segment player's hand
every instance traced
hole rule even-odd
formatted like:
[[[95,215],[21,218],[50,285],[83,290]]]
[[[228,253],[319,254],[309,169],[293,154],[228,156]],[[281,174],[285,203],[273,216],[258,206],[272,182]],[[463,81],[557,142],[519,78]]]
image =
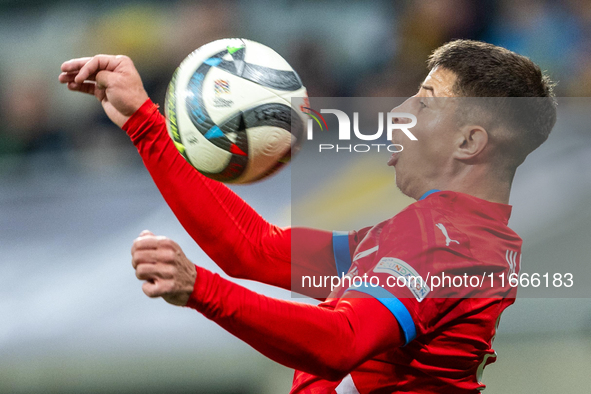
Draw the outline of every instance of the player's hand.
[[[59,81],[67,85],[68,89],[94,95],[101,103],[107,115],[117,126],[122,127],[129,117],[149,98],[144,88],[140,76],[130,58],[126,56],[96,55],[97,56],[74,59],[64,62],[61,66],[62,72],[59,76]]]
[[[138,279],[147,281],[142,285],[142,289],[147,296],[154,298],[161,297],[170,304],[181,306],[186,305],[193,290],[197,274],[194,265],[185,255],[177,243],[163,236],[156,236],[148,231],[143,231],[134,242],[131,250],[132,256],[132,263]]]

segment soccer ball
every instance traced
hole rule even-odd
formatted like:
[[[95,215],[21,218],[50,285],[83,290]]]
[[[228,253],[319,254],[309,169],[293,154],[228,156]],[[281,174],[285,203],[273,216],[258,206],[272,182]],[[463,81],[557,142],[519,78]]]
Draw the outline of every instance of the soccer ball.
[[[180,154],[201,173],[213,179],[228,183],[251,183],[270,175],[289,162],[301,143],[307,118],[304,108],[308,106],[307,92],[298,75],[282,57],[270,48],[256,42],[244,39],[222,39],[204,45],[189,55],[175,71],[166,94],[165,109],[168,131]]]

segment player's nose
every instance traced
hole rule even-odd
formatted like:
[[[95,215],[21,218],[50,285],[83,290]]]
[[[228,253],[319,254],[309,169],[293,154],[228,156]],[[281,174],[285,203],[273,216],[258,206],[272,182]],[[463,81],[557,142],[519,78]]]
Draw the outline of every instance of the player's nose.
[[[397,124],[403,124],[412,123],[413,120],[409,117],[406,117],[402,115],[403,114],[398,111],[392,111],[390,112],[395,112],[401,115],[395,116],[392,119],[392,123]]]
[[[403,113],[413,113],[412,110],[414,101],[419,99],[413,96],[404,101],[403,103],[393,108],[390,112],[398,114],[392,118],[393,123],[398,124],[411,123],[412,119],[408,117],[403,116]]]

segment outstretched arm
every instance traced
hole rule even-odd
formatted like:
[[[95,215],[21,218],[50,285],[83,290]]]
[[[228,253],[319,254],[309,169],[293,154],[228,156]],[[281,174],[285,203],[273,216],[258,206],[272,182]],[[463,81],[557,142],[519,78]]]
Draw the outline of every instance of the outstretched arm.
[[[292,237],[298,266],[300,271],[308,271],[308,275],[315,274],[336,274],[332,256],[332,233],[320,230],[283,228],[270,224],[237,195],[223,184],[205,177],[193,168],[178,152],[167,133],[165,120],[153,103],[149,100],[124,124],[123,129],[127,131],[143,159],[145,165],[168,204],[186,230],[208,255],[230,276],[255,280],[287,289],[291,288]]]
[[[250,291],[202,268],[194,266],[186,257],[178,245],[166,237],[157,237],[150,233],[144,233],[134,243],[132,248],[133,264],[138,278],[144,280],[143,290],[149,297],[162,297],[169,303],[188,306],[197,310],[268,357],[284,365],[330,380],[339,380],[371,357],[404,344],[404,335],[396,319],[382,303],[374,298],[363,298],[355,291],[347,292],[347,297],[334,304],[316,306],[269,298]]]
[[[124,56],[98,55],[92,58],[74,59],[63,64],[59,82],[66,83],[70,90],[91,94],[97,97],[111,120],[129,134],[158,188],[178,219],[192,237],[217,264],[231,276],[255,280],[291,290],[291,275],[336,275],[332,244],[332,233],[321,230],[280,228],[267,222],[239,197],[224,185],[203,176],[180,156],[167,134],[165,120],[156,107],[148,98],[139,75],[131,60]],[[292,274],[292,239],[294,254]]]

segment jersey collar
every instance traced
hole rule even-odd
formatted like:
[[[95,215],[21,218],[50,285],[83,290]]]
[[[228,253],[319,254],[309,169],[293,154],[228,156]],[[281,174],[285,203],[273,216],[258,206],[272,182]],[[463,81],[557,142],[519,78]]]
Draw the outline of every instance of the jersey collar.
[[[438,189],[431,189],[422,195],[419,200],[423,200],[428,197],[428,196],[432,194],[441,191]]]
[[[452,204],[453,210],[459,210],[470,211],[479,215],[480,216],[484,215],[507,224],[511,214],[512,209],[511,205],[492,202],[485,200],[466,194],[458,192],[444,191],[440,196],[451,204]],[[441,191],[442,190],[432,189],[423,194],[419,200],[423,200],[433,194]],[[437,200],[433,200],[431,203],[437,204]]]

